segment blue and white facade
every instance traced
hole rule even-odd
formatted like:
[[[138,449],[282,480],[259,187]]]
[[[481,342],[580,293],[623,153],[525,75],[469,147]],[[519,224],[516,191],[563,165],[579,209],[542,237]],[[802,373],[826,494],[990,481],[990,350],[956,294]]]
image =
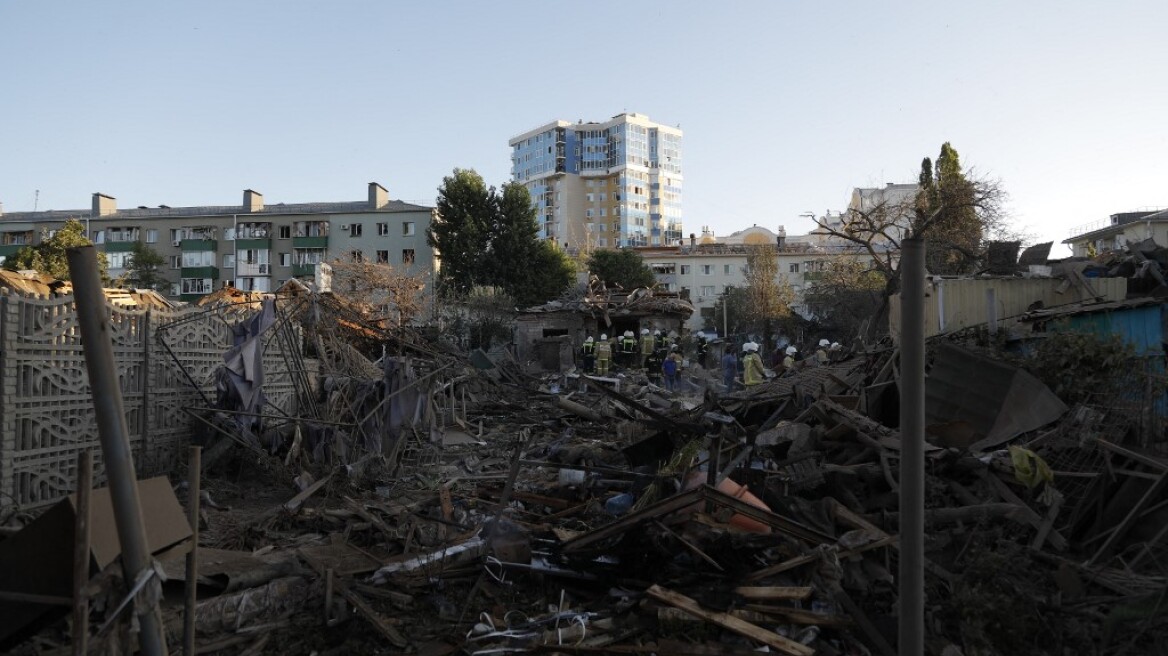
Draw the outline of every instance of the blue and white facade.
[[[628,112],[603,123],[552,122],[511,139],[512,178],[528,187],[537,211],[541,238],[553,239],[570,250],[621,247],[678,245],[682,238],[682,130],[652,122],[643,115]]]

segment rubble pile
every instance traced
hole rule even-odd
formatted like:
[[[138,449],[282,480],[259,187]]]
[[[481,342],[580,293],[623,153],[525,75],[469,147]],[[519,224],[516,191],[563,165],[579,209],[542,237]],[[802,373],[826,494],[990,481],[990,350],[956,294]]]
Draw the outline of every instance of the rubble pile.
[[[608,378],[581,373],[531,375],[512,358],[461,354],[419,334],[371,321],[344,303],[307,295],[249,309],[258,318],[239,338],[304,339],[310,357],[286,363],[298,381],[300,416],[273,414],[246,384],[225,384],[215,402],[191,413],[209,427],[200,520],[195,621],[198,653],[635,654],[896,654],[899,437],[895,349],[887,345],[803,365],[751,388],[729,392],[699,367],[686,369],[687,384],[668,392],[634,366]],[[1134,419],[1093,404],[1066,405],[1028,372],[937,338],[930,344],[926,522],[928,654],[1161,654],[1168,636],[1164,610],[1168,462]],[[16,647],[14,653],[67,651],[70,627],[60,620]],[[184,544],[155,554],[171,589],[184,581]],[[183,603],[169,596],[162,601],[172,646],[181,634]],[[125,638],[128,622],[90,639],[91,648],[113,649]],[[112,603],[92,609],[102,621],[116,617]],[[107,590],[119,587],[112,564],[103,580]]]

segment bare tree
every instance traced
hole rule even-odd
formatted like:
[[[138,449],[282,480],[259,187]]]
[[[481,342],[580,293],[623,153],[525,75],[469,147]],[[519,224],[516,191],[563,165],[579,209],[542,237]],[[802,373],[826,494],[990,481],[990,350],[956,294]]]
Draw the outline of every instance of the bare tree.
[[[405,325],[421,317],[424,311],[423,293],[426,282],[425,275],[399,271],[389,264],[349,260],[336,260],[329,263],[332,269],[332,288],[334,293],[357,305],[372,321],[383,321],[387,327]]]

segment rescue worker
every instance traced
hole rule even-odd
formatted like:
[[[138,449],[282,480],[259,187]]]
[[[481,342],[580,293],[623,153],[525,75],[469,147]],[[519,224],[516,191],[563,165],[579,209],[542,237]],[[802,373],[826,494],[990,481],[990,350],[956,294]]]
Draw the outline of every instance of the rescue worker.
[[[708,366],[707,359],[708,346],[706,336],[702,333],[698,333],[696,340],[696,358],[698,363],[704,368]]]
[[[757,385],[765,381],[766,377],[765,370],[760,357],[758,353],[759,349],[759,344],[752,342],[748,342],[743,346],[744,354],[744,383],[749,388]]]
[[[724,385],[728,393],[733,390],[736,376],[738,363],[737,358],[732,348],[731,349],[728,343],[721,361]]]
[[[664,351],[667,347],[666,337],[661,330],[655,330],[654,335],[657,343],[656,346],[657,350]]]
[[[586,373],[594,373],[596,362],[596,347],[592,336],[588,336],[585,341],[582,347],[582,356],[583,368]]]
[[[842,346],[837,342],[832,342],[828,350],[828,354],[830,362],[837,362],[843,358]]]
[[[649,372],[649,361],[655,349],[655,340],[647,328],[641,328],[640,346],[641,366]]]
[[[603,376],[608,375],[612,357],[612,346],[606,334],[601,334],[599,343],[596,344],[596,370],[598,375]]]
[[[664,385],[666,390],[672,392],[677,390],[679,374],[679,370],[681,365],[681,358],[679,353],[675,349],[665,358],[662,364],[662,370],[664,378]]]
[[[630,330],[626,330],[620,342],[621,366],[628,369],[633,369],[635,358],[637,342],[633,332]]]
[[[797,353],[797,348],[792,345],[787,347],[785,352],[786,354],[782,362],[784,372],[789,372],[793,370],[795,365],[795,357]]]
[[[828,349],[830,345],[830,341],[826,339],[821,339],[818,343],[818,348],[815,353],[816,362],[818,366],[825,366],[828,362]]]

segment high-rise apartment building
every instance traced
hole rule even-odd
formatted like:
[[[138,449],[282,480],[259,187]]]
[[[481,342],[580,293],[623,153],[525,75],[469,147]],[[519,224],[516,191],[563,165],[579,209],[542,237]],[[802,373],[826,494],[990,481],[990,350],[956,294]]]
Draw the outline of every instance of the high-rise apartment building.
[[[527,186],[537,211],[540,235],[575,251],[603,247],[664,246],[680,244],[682,237],[682,179],[681,128],[658,124],[637,113],[622,113],[603,123],[555,121],[510,139],[513,179]]]

